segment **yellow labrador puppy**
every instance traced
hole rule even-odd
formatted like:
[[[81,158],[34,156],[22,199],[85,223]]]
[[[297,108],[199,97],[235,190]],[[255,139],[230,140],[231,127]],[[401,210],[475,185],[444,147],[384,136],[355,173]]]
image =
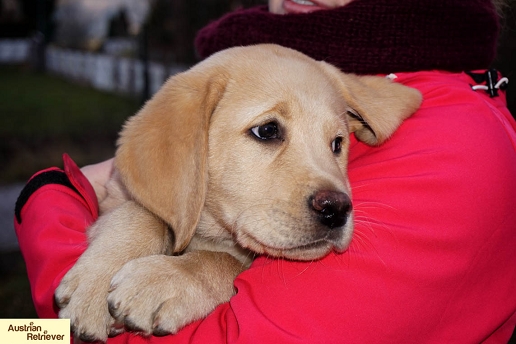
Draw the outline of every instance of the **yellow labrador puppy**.
[[[316,61],[298,52],[274,44],[234,48],[218,53],[187,71],[169,79],[158,93],[136,115],[129,119],[122,130],[115,161],[116,170],[110,183],[110,197],[101,205],[102,215],[89,230],[90,246],[65,276],[56,292],[61,318],[70,318],[75,334],[85,341],[103,340],[128,328],[147,334],[173,333],[186,324],[204,316],[234,294],[233,279],[250,264],[255,253],[298,260],[320,259],[331,251],[343,252],[348,247],[353,231],[351,192],[346,173],[350,131],[367,144],[378,145],[388,138],[402,122],[419,107],[421,100],[419,92],[381,77],[347,75],[327,63]]]

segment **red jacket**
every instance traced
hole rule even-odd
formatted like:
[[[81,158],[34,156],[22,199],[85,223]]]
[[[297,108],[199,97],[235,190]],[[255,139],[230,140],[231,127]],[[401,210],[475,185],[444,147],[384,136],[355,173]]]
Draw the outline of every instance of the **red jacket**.
[[[485,91],[471,89],[472,80],[468,75],[437,72],[399,73],[397,81],[420,90],[425,98],[421,109],[404,123],[391,139],[380,147],[369,147],[352,138],[349,166],[356,220],[354,239],[348,251],[342,254],[331,254],[322,260],[308,263],[272,259],[260,257],[234,281],[238,292],[229,303],[221,305],[205,319],[192,324],[173,336],[143,338],[132,334],[125,334],[109,339],[108,343],[431,343],[504,343],[509,339],[516,323],[516,125],[505,105],[504,94],[491,99]],[[15,222],[20,245],[26,261],[34,300],[39,315],[45,318],[56,317],[53,293],[61,278],[86,248],[85,228],[97,218],[97,204],[92,188],[73,162],[66,157],[64,172],[74,187],[58,184],[48,184],[31,193],[18,214],[22,223]]]

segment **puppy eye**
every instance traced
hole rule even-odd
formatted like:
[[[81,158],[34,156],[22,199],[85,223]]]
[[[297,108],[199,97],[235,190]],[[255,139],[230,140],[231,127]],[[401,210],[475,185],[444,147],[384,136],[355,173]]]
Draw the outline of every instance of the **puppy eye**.
[[[332,141],[331,146],[333,153],[337,154],[341,152],[342,146],[342,137],[337,137]]]
[[[253,135],[262,140],[276,139],[280,138],[278,127],[277,123],[274,122],[270,122],[263,125],[257,126],[250,129],[253,134]]]

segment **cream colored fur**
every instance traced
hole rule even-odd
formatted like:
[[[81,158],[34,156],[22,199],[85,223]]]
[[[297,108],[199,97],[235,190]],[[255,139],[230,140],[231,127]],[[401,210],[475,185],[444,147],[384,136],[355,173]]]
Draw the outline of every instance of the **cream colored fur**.
[[[61,318],[70,318],[75,334],[84,340],[103,340],[127,328],[147,334],[173,333],[186,324],[207,314],[234,294],[232,280],[250,264],[255,253],[300,260],[320,259],[331,251],[343,252],[348,247],[353,231],[352,211],[342,226],[330,230],[320,223],[310,206],[313,195],[323,190],[349,195],[351,191],[347,178],[347,153],[350,131],[369,145],[381,145],[422,102],[419,92],[381,77],[344,74],[329,64],[315,61],[300,53],[273,44],[231,49],[218,53],[186,72],[170,78],[140,112],[128,120],[121,133],[108,199],[101,205],[102,215],[89,230],[90,246],[63,279],[56,293]],[[266,140],[256,137],[252,130],[269,123],[275,123],[279,129],[278,137]],[[334,152],[331,147],[337,137],[342,138],[342,152]]]

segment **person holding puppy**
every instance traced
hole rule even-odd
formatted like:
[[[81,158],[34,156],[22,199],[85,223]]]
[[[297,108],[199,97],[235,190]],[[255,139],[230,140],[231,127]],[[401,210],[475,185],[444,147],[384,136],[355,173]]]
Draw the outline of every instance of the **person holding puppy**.
[[[419,90],[424,98],[421,108],[382,146],[370,147],[352,138],[348,166],[356,217],[354,238],[348,250],[342,254],[331,253],[323,259],[308,263],[259,257],[235,281],[236,295],[205,318],[189,325],[174,335],[144,338],[132,333],[125,333],[109,339],[107,343],[301,343],[379,342],[468,343],[503,343],[509,340],[516,324],[516,256],[513,251],[516,244],[516,124],[506,107],[503,89],[508,80],[488,69],[495,56],[499,26],[495,5],[492,1],[428,0],[415,2],[410,0],[270,0],[269,5],[230,13],[201,30],[196,40],[197,49],[202,58],[229,47],[262,43],[275,43],[298,50],[316,59],[332,63],[343,71],[361,74],[388,75],[396,81]],[[15,225],[31,282],[34,302],[40,317],[49,318],[58,316],[52,296],[62,277],[87,246],[85,230],[98,217],[98,201],[102,198],[113,160],[80,169],[66,156],[64,171],[53,168],[35,174],[17,203]]]

